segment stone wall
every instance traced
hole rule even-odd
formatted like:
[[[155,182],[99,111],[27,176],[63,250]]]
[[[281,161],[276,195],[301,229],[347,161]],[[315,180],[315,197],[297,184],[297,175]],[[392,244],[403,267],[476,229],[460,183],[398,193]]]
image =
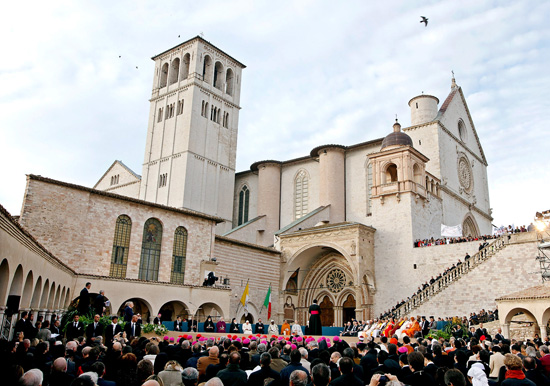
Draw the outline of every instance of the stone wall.
[[[240,300],[248,280],[249,284],[249,312],[256,322],[259,316],[265,323],[267,319],[267,312],[265,308],[260,312],[270,285],[272,293],[272,318],[279,324],[283,320],[278,320],[277,315],[279,313],[278,298],[280,291],[279,284],[280,264],[280,253],[272,249],[259,247],[224,237],[217,236],[215,242],[214,255],[218,263],[216,274],[222,280],[227,277],[232,290],[229,316],[240,318],[244,313]]]

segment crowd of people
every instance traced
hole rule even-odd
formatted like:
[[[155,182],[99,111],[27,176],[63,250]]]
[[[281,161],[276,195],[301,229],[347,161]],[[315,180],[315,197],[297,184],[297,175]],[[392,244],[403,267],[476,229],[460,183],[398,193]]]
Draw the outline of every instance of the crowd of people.
[[[417,239],[414,243],[414,247],[424,247],[440,245],[453,244],[467,242],[479,241],[481,240],[485,241],[498,238],[502,234],[509,234],[527,232],[531,232],[535,230],[535,225],[532,223],[527,226],[524,225],[520,226],[514,226],[510,225],[507,227],[502,227],[497,229],[497,233],[490,235],[477,236],[459,237],[440,237],[436,238],[432,237],[427,239]]]
[[[426,324],[434,323],[434,319],[412,318],[402,323],[391,319],[385,326],[378,321],[367,322],[358,343],[348,343],[344,337],[318,338],[297,335],[285,336],[264,334],[208,336],[184,334],[177,337],[151,338],[121,334],[105,334],[89,338],[84,334],[64,341],[38,334],[32,339],[20,333],[14,341],[0,340],[0,364],[3,377],[2,384],[10,385],[55,386],[142,386],[195,385],[216,386],[314,386],[409,385],[414,386],[549,385],[550,358],[548,338],[544,343],[538,336],[522,343],[506,339],[500,332],[492,338],[482,325],[465,335],[454,335],[449,339],[422,338]]]
[[[414,247],[424,247],[440,245],[452,244],[468,242],[481,241],[485,241],[498,238],[498,235],[482,235],[484,236],[452,237],[446,237],[423,239],[424,240],[417,239],[414,243]]]

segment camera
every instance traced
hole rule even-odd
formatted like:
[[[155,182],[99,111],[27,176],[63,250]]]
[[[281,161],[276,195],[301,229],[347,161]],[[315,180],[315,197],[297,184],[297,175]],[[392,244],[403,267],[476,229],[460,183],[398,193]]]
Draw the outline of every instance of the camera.
[[[382,375],[379,379],[379,384],[383,385],[384,384],[389,381],[388,377],[386,375]]]

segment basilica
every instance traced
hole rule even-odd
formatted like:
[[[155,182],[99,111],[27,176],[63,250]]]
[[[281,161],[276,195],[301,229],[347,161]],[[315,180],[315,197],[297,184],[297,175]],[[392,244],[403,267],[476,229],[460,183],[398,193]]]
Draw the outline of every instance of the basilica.
[[[487,171],[488,164],[462,90],[452,78],[448,94],[439,98],[431,95],[403,96],[410,109],[410,124],[389,120],[385,138],[367,138],[357,144],[321,144],[295,160],[257,160],[248,170],[236,171],[236,163],[242,74],[245,64],[198,36],[154,56],[154,73],[141,176],[121,161],[115,161],[92,188],[29,173],[21,213],[17,219],[2,210],[3,231],[24,242],[27,247],[16,246],[0,267],[0,301],[10,296],[20,296],[20,309],[62,313],[87,281],[92,282],[92,292],[103,289],[111,305],[110,313],[116,313],[130,299],[147,319],[161,312],[165,320],[192,315],[203,321],[207,316],[255,320],[268,318],[263,299],[271,288],[273,319],[280,323],[285,319],[307,322],[307,307],[317,298],[324,326],[339,326],[351,318],[366,319],[375,316],[416,291],[417,287],[467,254],[473,255],[479,250],[476,242],[414,249],[415,240],[441,236],[441,225],[460,226],[465,237],[492,233]],[[498,292],[474,305],[490,309]],[[213,286],[202,286],[205,276],[212,271],[218,279]],[[249,301],[244,305],[239,301],[248,283]],[[439,311],[425,305],[427,313]]]

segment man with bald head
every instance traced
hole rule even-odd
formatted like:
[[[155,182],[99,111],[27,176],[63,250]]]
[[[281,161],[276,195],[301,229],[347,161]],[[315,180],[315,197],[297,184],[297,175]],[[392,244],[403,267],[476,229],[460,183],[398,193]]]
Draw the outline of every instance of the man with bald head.
[[[220,362],[218,357],[219,353],[219,348],[216,346],[212,346],[208,351],[208,356],[203,356],[198,359],[197,365],[197,369],[199,372],[199,382],[202,382],[206,372],[206,368],[211,364],[216,365]]]
[[[64,358],[60,357],[55,360],[52,365],[51,374],[49,378],[49,383],[52,385],[69,386],[74,379],[73,375],[67,373],[67,362]]]
[[[160,384],[155,380],[150,380],[146,381],[146,382],[141,385],[143,386],[160,386]]]

